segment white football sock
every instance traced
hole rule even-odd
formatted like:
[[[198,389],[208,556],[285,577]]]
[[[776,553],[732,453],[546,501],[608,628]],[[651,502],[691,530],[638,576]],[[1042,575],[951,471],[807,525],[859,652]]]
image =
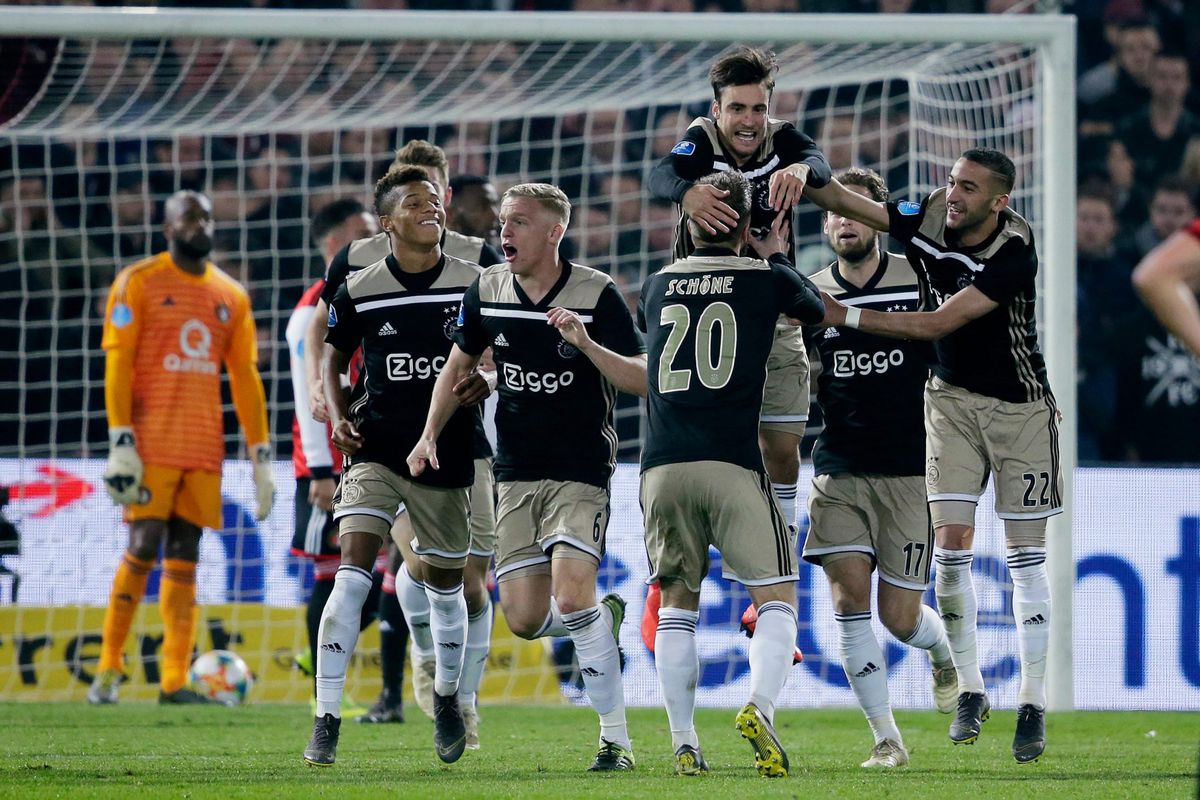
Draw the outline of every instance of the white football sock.
[[[466,648],[458,692],[461,704],[474,706],[487,661],[490,644],[493,619],[493,607],[490,597],[485,596],[485,606],[467,620]]]
[[[917,625],[911,635],[903,642],[909,646],[928,651],[931,664],[936,669],[952,666],[953,662],[945,627],[937,613],[929,606],[922,603],[919,608]]]
[[[886,664],[883,653],[871,625],[872,616],[869,612],[835,614],[839,635],[838,640],[842,662],[851,687],[874,734],[876,743],[886,738],[901,743],[901,737],[895,722],[889,700]]]
[[[781,507],[786,524],[793,526],[797,524],[797,497],[798,493],[797,484],[777,483],[771,483],[772,487]]]
[[[552,595],[549,600],[549,610],[545,621],[541,629],[530,638],[535,639],[545,637],[564,637],[570,635],[555,599]]]
[[[317,700],[317,717],[323,717],[326,713],[340,718],[341,700],[348,666],[358,639],[363,605],[372,587],[372,575],[367,571],[351,565],[342,565],[337,570],[333,589],[324,607],[319,627],[315,684]]]
[[[655,641],[655,664],[670,726],[673,750],[685,744],[698,748],[699,743],[694,724],[695,695],[699,674],[699,665],[696,643],[696,630],[699,612],[669,607],[660,609]]]
[[[939,610],[949,642],[953,661],[958,674],[959,685],[962,692],[985,693],[985,688],[978,661],[976,638],[977,614],[977,600],[971,573],[973,550],[953,550],[935,547],[934,554],[936,565],[935,589]]]
[[[1021,666],[1021,680],[1017,701],[1018,705],[1031,704],[1041,709],[1045,709],[1045,677],[1050,625],[1050,589],[1045,563],[1046,552],[1043,548],[1021,547],[1008,549],[1007,562],[1014,586],[1013,606],[1016,623]]]
[[[425,585],[414,579],[409,572],[406,564],[402,564],[396,576],[396,594],[409,629],[414,657],[426,660],[434,655],[433,639],[430,629],[430,603],[425,591]]]
[[[438,695],[446,696],[457,693],[464,657],[466,630],[466,605],[462,582],[455,587],[448,589],[438,589],[426,583],[425,589],[430,603],[430,630],[435,647],[436,659],[434,690]]]
[[[773,722],[775,704],[792,667],[797,631],[797,621],[796,610],[788,603],[781,601],[770,601],[759,607],[755,631],[749,647],[749,660],[751,676],[750,701],[755,704],[768,720]]]
[[[601,739],[630,748],[630,742],[626,721],[625,708],[617,642],[599,606],[594,606],[587,609],[561,615],[573,642],[580,671],[591,703],[600,717]]]

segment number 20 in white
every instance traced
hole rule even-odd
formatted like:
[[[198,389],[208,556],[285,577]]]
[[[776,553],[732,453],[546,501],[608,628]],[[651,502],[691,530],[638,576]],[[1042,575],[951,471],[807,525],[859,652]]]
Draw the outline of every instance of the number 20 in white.
[[[717,390],[727,385],[732,375],[736,356],[737,338],[736,320],[732,307],[722,301],[706,306],[697,319],[695,337],[695,371],[702,385],[708,389]],[[692,370],[671,368],[691,326],[691,315],[687,307],[681,304],[673,304],[661,308],[660,324],[671,326],[660,360],[657,378],[659,393],[665,393],[688,390],[691,382]],[[716,363],[713,363],[713,337],[720,335]]]

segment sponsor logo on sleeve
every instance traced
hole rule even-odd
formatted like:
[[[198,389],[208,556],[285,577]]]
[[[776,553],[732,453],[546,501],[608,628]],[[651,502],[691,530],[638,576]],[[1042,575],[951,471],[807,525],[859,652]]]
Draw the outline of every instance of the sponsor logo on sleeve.
[[[896,206],[898,213],[904,216],[913,216],[919,214],[921,209],[921,204],[913,201],[899,201]]]
[[[131,308],[123,302],[115,305],[111,313],[110,320],[112,325],[116,328],[120,329],[129,325],[133,320],[133,313]]]
[[[696,146],[694,142],[686,141],[681,141],[675,145],[675,146],[671,151],[672,154],[685,155],[693,155]]]
[[[337,315],[335,307],[331,306],[329,307],[328,320],[328,328],[334,328],[337,324]]]

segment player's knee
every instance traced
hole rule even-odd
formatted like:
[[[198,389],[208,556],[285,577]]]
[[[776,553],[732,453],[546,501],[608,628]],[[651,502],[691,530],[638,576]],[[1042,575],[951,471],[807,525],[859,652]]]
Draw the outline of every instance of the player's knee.
[[[919,607],[899,607],[892,605],[885,605],[881,604],[878,611],[880,620],[888,631],[896,638],[903,641],[911,637],[917,626]]]
[[[488,598],[488,594],[486,584],[474,576],[468,574],[464,576],[464,594],[469,614],[474,614],[486,606]]]
[[[541,632],[546,622],[544,613],[539,619],[533,610],[525,607],[514,607],[514,604],[506,604],[502,603],[506,622],[511,632],[519,638],[526,640],[532,640]]]
[[[1046,535],[1047,519],[1012,519],[1004,520],[1006,543],[1009,548],[1033,548],[1041,548],[1044,552]]]
[[[933,500],[929,503],[931,523],[936,532],[944,528],[965,528],[973,530],[975,517],[976,503],[965,500]]]
[[[970,525],[960,524],[943,524],[939,526],[935,525],[935,543],[938,548],[953,550],[968,550],[972,548],[974,528]]]

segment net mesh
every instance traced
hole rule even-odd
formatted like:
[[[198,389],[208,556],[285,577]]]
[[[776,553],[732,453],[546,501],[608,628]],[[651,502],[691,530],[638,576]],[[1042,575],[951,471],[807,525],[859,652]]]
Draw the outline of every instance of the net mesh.
[[[47,670],[66,675],[54,697],[81,696],[95,640],[67,654],[63,637],[94,636],[123,538],[117,516],[96,483],[106,446],[100,337],[105,294],[119,267],[161,249],[161,208],[167,195],[182,188],[203,190],[213,199],[217,224],[216,262],[246,285],[252,295],[276,453],[288,455],[293,410],[284,330],[295,301],[324,268],[309,235],[310,218],[331,199],[350,196],[369,201],[371,186],[404,141],[423,137],[446,148],[452,174],[483,174],[501,188],[522,181],[547,181],[563,187],[575,207],[566,247],[574,259],[610,272],[633,305],[643,278],[668,261],[676,210],[645,192],[649,171],[711,102],[706,69],[729,43],[374,41],[172,37],[152,41],[26,39],[13,85],[0,106],[0,303],[11,311],[0,318],[0,446],[7,484],[27,488],[12,510],[27,539],[20,554],[3,557],[20,584],[0,574],[0,602],[11,604],[15,630],[56,640],[38,652]],[[1030,47],[931,43],[872,45],[811,42],[758,42],[777,51],[781,66],[771,114],[795,122],[821,144],[836,169],[858,164],[880,170],[896,197],[915,197],[941,184],[956,156],[967,146],[987,145],[1015,155],[1019,171],[1014,206],[1039,229],[1037,57]],[[270,520],[257,526],[235,510],[252,507],[243,470],[226,469],[228,531],[252,531],[256,546],[205,552],[200,599],[219,608],[224,628],[261,631],[244,637],[245,657],[271,686],[266,697],[298,699],[307,691],[281,656],[303,643],[302,604],[308,572],[287,555],[293,516],[286,464],[280,464],[280,499]],[[744,689],[746,641],[736,632],[745,594],[717,579],[706,590],[700,651],[708,664],[702,702],[729,705]],[[789,689],[788,704],[853,702],[836,659],[827,590],[820,574],[804,566],[802,639],[818,650]],[[626,470],[614,485],[616,514],[601,584],[633,599],[626,636],[634,637],[644,574],[635,474]],[[487,699],[557,696],[545,656],[512,643],[493,659]],[[795,220],[799,266],[809,273],[829,263],[817,213],[805,203]],[[643,703],[658,698],[648,654],[635,641],[628,695]],[[622,459],[636,459],[640,440],[639,407],[624,397],[617,413]],[[927,705],[924,669],[910,668],[895,680],[898,705]],[[65,506],[61,480],[39,472],[50,463],[91,484],[91,493]],[[1006,584],[1001,543],[983,538],[993,557],[978,561],[996,585]],[[21,671],[0,664],[0,692],[20,685]],[[287,634],[272,634],[279,608],[296,612]],[[1002,650],[1016,652],[1010,623],[996,628]],[[229,455],[235,457],[240,437],[227,407]],[[42,516],[37,491],[49,492],[57,509]],[[1011,702],[1016,684],[1007,680],[995,700]]]

